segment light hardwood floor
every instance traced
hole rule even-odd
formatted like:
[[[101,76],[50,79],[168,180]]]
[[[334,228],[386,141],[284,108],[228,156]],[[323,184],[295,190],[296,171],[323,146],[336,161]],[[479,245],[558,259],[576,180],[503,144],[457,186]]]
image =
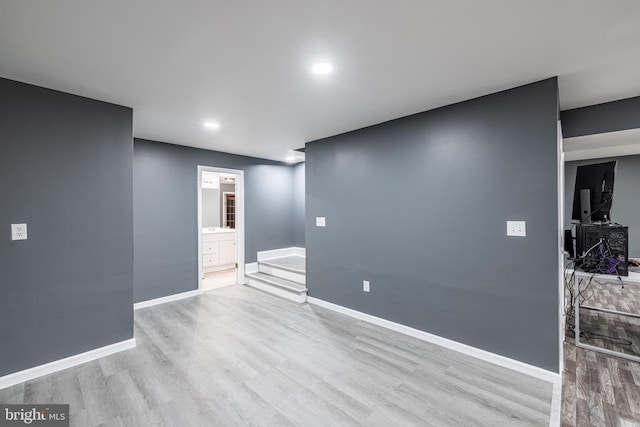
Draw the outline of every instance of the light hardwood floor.
[[[301,272],[306,272],[306,261],[305,257],[299,256],[287,256],[273,259],[269,259],[264,262],[288,269]]]
[[[210,291],[200,296],[136,311],[135,331],[138,347],[130,350],[0,391],[0,402],[9,403],[70,403],[73,426],[231,426],[242,425],[277,426],[344,426],[348,425],[391,426],[427,425],[442,426],[548,426],[552,391],[551,384],[430,344],[314,306],[294,304],[240,284]]]

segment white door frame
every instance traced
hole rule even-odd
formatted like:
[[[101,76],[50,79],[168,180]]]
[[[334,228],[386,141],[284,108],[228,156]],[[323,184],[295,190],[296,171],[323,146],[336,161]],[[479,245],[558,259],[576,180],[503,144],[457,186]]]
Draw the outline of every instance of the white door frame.
[[[244,170],[239,170],[201,165],[197,165],[197,209],[198,261],[198,291],[202,292],[202,276],[203,272],[202,259],[202,171],[234,174],[237,176],[236,181],[236,236],[237,258],[237,284],[244,284],[245,268],[245,253],[244,249],[245,245],[244,220]]]
[[[565,164],[563,144],[562,126],[559,119],[557,125],[557,169],[558,177],[557,181],[558,209],[558,232],[559,236],[558,259],[558,265],[559,269],[558,276],[559,287],[558,291],[559,305],[559,372],[561,376],[564,369],[564,351],[565,329],[565,314],[564,271],[564,238],[565,194]]]

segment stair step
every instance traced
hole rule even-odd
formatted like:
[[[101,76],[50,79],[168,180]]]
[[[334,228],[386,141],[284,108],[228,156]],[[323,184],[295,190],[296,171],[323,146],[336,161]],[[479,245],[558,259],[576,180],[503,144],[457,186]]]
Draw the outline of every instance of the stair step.
[[[270,285],[275,286],[293,293],[302,294],[307,292],[307,288],[302,284],[278,277],[267,274],[260,272],[252,273],[246,275],[247,278],[256,280]]]
[[[305,266],[305,258],[297,256],[286,256],[288,257],[274,258],[259,261],[259,264],[261,264],[291,272],[300,274],[304,275],[306,271]]]
[[[304,257],[284,257],[258,261],[258,271],[267,275],[272,276],[296,283],[306,289],[306,277],[304,269]]]

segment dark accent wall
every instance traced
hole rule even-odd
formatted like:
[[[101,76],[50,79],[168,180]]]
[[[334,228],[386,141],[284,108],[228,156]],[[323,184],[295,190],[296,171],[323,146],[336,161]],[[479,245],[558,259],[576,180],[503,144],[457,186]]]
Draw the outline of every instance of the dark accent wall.
[[[305,163],[303,162],[294,166],[293,171],[293,188],[294,192],[293,197],[293,216],[294,238],[294,243],[296,247],[305,248]]]
[[[629,227],[629,257],[640,258],[640,155],[628,156],[565,162],[565,228],[570,229],[576,172],[578,166],[617,160],[614,188],[614,195],[611,213],[612,220]]]
[[[306,225],[307,285],[311,296],[409,326],[555,372],[559,369],[557,145],[557,78],[547,80],[306,144]],[[527,238],[506,237],[506,220],[526,220]],[[326,228],[315,227],[316,216],[326,216]],[[362,280],[370,280],[371,293],[363,293]]]
[[[0,79],[0,231],[0,344],[0,376],[8,374],[132,338],[133,324],[132,109],[4,79]],[[11,241],[11,223],[28,223],[28,241]]]
[[[139,302],[197,289],[198,232],[197,227],[197,165],[244,170],[245,182],[245,263],[255,262],[258,251],[290,247],[294,245],[292,204],[293,184],[293,168],[289,165],[266,160],[143,140],[134,139],[134,234],[135,252],[134,275],[134,300]]]
[[[636,97],[569,110],[561,111],[561,117],[564,138],[568,138],[596,134],[640,128],[640,97]]]

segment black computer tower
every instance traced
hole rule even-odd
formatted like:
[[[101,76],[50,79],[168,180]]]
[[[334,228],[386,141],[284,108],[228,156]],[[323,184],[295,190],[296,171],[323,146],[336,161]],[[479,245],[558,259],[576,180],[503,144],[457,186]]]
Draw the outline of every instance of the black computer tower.
[[[590,273],[615,274],[622,276],[628,276],[628,227],[619,225],[582,224],[577,226],[576,231],[576,256],[578,260],[575,264],[582,270]],[[603,258],[603,251],[605,256],[619,260],[616,268],[617,272],[607,272],[606,270],[609,265]],[[607,243],[601,250],[597,244],[602,240]],[[595,246],[597,246],[583,257],[586,251]]]

